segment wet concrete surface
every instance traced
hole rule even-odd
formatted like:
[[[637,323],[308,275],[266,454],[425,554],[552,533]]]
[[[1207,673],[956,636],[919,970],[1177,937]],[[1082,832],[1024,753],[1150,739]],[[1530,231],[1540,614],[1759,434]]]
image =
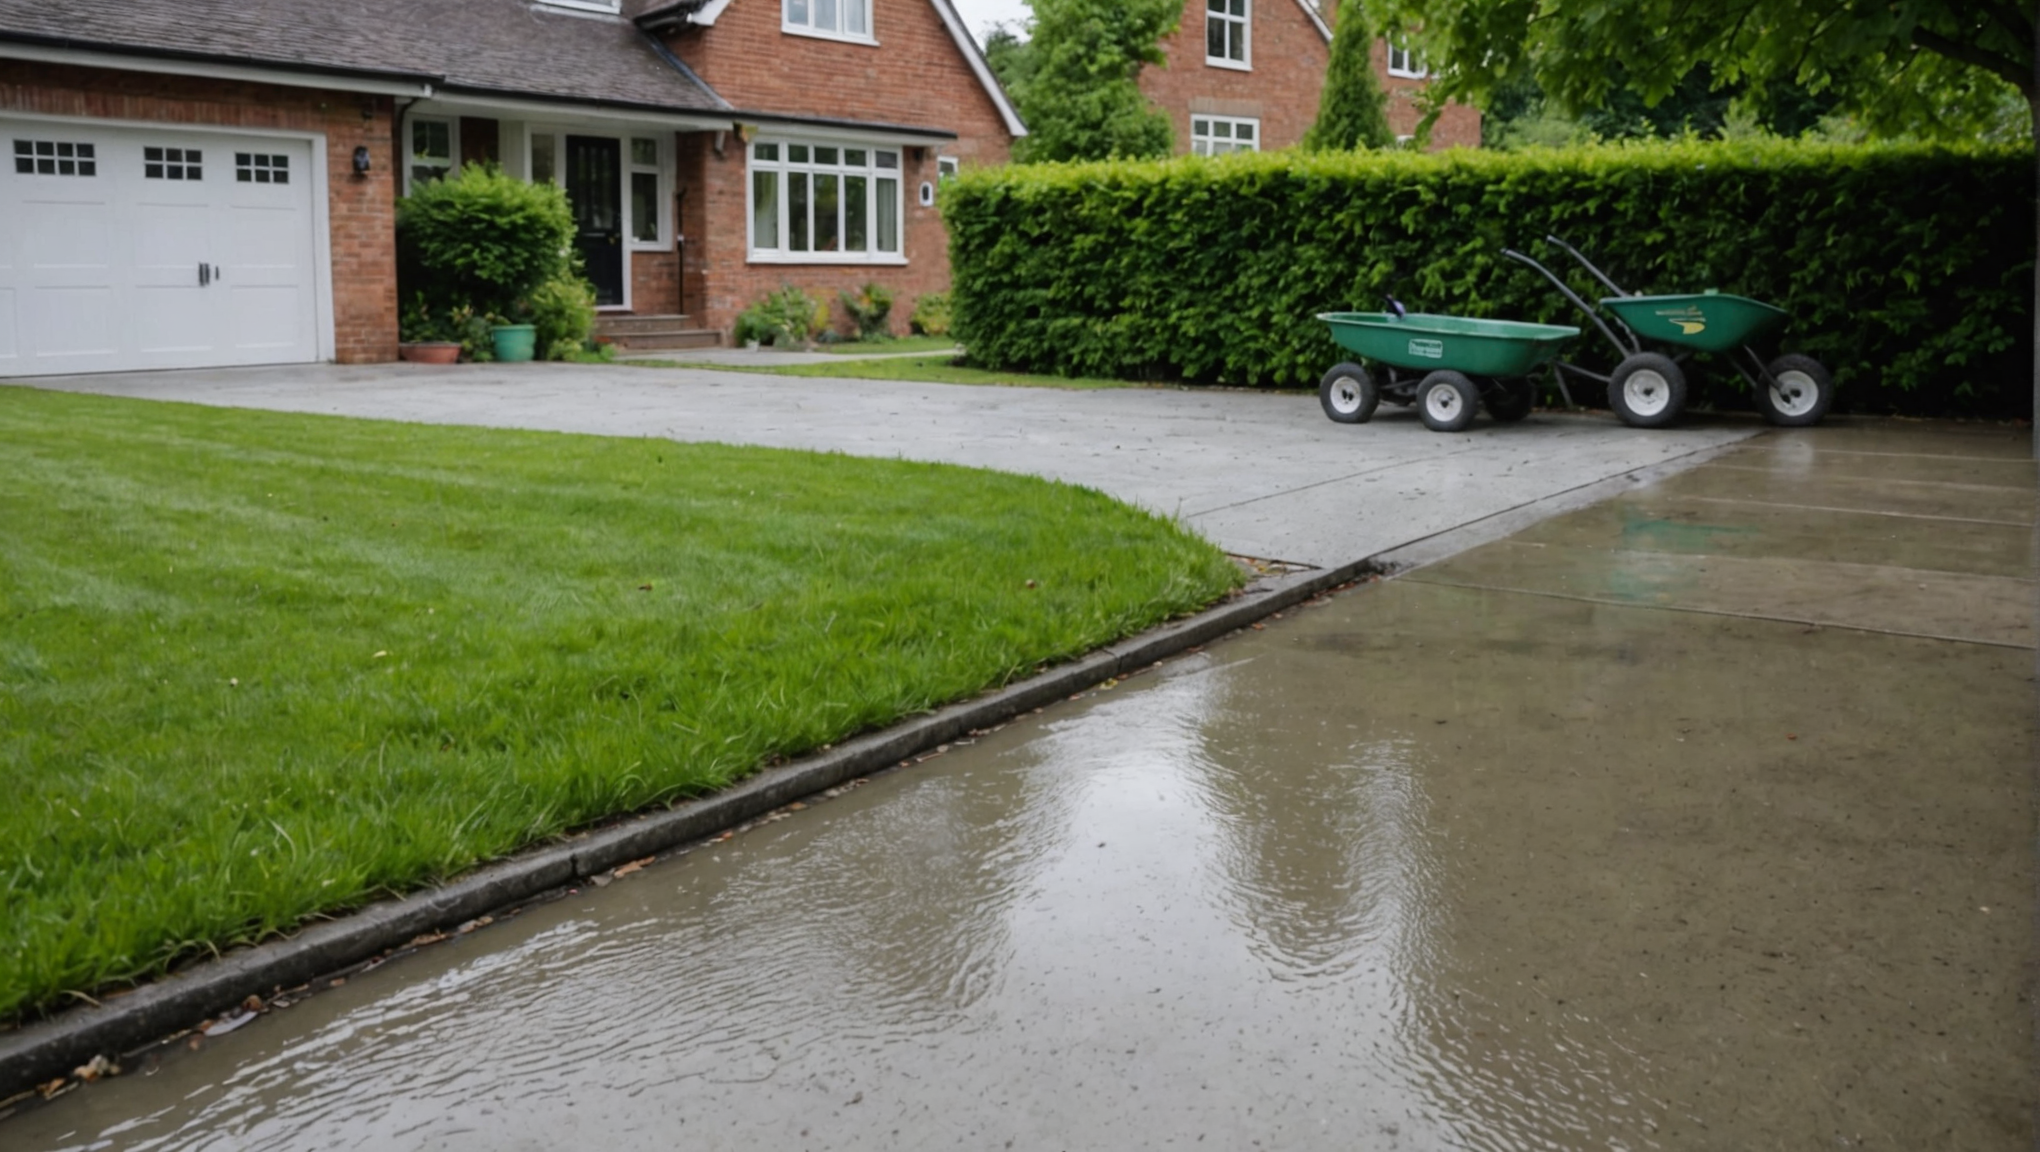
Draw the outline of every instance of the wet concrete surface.
[[[1404,577],[1358,589],[740,833],[411,955],[188,1051],[182,1045],[0,1124],[0,1145],[25,1149],[1022,1148],[1580,1149],[2029,1148],[2033,1143],[2034,671],[2031,461],[1976,429],[1770,434],[1711,464]],[[1771,566],[1739,601],[1696,572],[1725,560]],[[1767,499],[1819,485],[1851,512]],[[1842,623],[1788,620],[1766,591]],[[1924,585],[1938,597],[1877,599],[1884,586]],[[1992,520],[2019,516],[2028,529],[1991,535]],[[2026,631],[2003,605],[2023,587]],[[1963,517],[1973,488],[1995,517]]]

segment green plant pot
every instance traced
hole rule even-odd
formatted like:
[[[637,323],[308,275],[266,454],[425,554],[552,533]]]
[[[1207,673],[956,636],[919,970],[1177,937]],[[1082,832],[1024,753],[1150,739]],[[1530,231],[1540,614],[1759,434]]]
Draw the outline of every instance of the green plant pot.
[[[502,325],[490,327],[495,358],[502,362],[524,362],[533,360],[535,355],[535,325]]]

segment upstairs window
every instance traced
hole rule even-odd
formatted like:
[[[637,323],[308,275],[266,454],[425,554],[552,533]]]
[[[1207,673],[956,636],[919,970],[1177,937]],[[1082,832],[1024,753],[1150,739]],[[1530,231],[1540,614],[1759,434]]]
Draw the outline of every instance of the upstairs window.
[[[1250,67],[1250,0],[1206,0],[1207,65],[1245,69]]]
[[[871,27],[871,0],[783,0],[783,30],[793,33],[867,42],[873,42]]]
[[[1390,41],[1388,47],[1388,72],[1391,77],[1422,79],[1430,75],[1423,59],[1406,46],[1395,41]]]

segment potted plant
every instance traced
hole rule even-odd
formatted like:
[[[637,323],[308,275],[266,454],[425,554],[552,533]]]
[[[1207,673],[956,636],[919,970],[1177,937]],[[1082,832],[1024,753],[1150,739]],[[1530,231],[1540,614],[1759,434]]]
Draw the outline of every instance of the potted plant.
[[[436,315],[431,311],[422,294],[418,294],[400,316],[400,358],[406,361],[431,364],[451,364],[458,361],[463,346],[448,317]]]

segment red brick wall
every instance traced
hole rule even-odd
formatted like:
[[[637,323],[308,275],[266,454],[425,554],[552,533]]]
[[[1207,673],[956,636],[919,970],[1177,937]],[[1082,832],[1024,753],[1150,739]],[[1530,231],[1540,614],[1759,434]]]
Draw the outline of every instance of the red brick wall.
[[[829,302],[836,326],[845,324],[836,293],[875,282],[894,291],[893,329],[903,333],[917,297],[948,288],[947,236],[936,209],[919,206],[920,183],[936,180],[936,155],[956,156],[964,165],[1006,163],[1012,141],[996,106],[928,0],[873,0],[872,26],[877,46],[787,34],[781,28],[781,4],[767,0],[730,4],[711,28],[687,28],[672,35],[668,45],[717,92],[740,110],[942,129],[957,133],[957,140],[902,150],[906,266],[749,264],[745,221],[748,205],[745,145],[730,135],[718,156],[711,132],[681,135],[678,174],[682,190],[682,305],[697,324],[727,333],[743,308],[773,289],[789,283]]]
[[[1179,31],[1161,41],[1167,64],[1142,69],[1138,85],[1151,102],[1171,118],[1177,154],[1190,152],[1191,111],[1259,119],[1263,151],[1288,147],[1298,143],[1315,119],[1329,57],[1327,41],[1295,0],[1251,0],[1250,71],[1206,65],[1206,0],[1187,0]]]
[[[329,177],[328,199],[336,356],[342,363],[394,360],[397,341],[394,222],[394,169],[380,160],[392,154],[393,101],[389,97],[93,68],[9,62],[0,84],[0,110],[190,125],[320,132],[325,134]],[[352,153],[363,144],[379,162],[366,178],[353,175]]]
[[[631,280],[631,313],[641,315],[671,315],[683,312],[680,287],[679,253],[672,249],[658,251],[636,250],[629,252],[629,265]]]

